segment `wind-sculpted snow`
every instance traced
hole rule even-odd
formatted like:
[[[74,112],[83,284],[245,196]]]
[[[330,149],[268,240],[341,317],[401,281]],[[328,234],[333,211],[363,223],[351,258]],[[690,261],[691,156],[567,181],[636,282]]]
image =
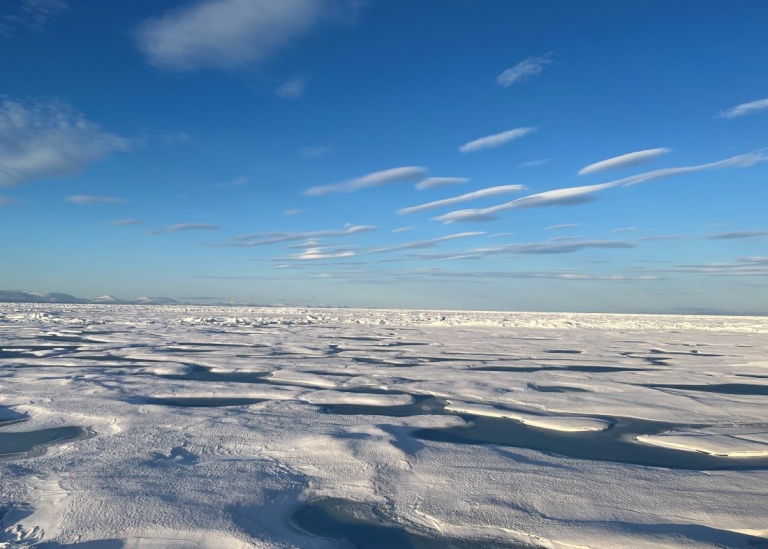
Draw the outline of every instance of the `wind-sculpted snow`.
[[[557,548],[768,548],[768,318],[512,313],[488,312],[44,304],[0,304],[0,548],[331,548],[345,545],[369,549],[388,547]]]

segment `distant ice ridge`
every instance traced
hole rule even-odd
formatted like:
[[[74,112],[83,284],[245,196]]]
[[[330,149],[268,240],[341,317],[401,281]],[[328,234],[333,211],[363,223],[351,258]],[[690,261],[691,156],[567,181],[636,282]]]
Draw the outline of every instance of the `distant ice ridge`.
[[[591,313],[562,313],[418,310],[394,309],[332,309],[289,307],[240,307],[165,305],[161,307],[139,304],[128,306],[121,304],[74,304],[0,303],[0,322],[51,322],[65,324],[109,322],[110,313],[136,318],[135,323],[160,322],[194,325],[237,326],[290,325],[327,325],[348,324],[394,326],[474,326],[556,329],[638,330],[680,330],[752,333],[768,333],[768,317],[740,316],[617,314]]]

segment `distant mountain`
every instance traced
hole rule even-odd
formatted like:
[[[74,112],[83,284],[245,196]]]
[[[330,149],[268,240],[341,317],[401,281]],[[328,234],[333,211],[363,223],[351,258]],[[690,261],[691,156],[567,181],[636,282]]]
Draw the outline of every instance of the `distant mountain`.
[[[33,292],[21,290],[0,290],[0,302],[31,303],[60,303],[83,304],[138,304],[155,305],[180,304],[180,302],[171,298],[163,297],[142,297],[135,300],[123,300],[110,295],[105,295],[93,299],[81,298],[69,294],[57,292]]]
[[[170,304],[179,304],[183,302],[170,298],[166,297],[141,297],[129,303],[138,304],[151,304],[155,305]]]
[[[121,301],[113,296],[109,295],[105,295],[97,297],[91,300],[92,302],[103,303],[117,303]]]

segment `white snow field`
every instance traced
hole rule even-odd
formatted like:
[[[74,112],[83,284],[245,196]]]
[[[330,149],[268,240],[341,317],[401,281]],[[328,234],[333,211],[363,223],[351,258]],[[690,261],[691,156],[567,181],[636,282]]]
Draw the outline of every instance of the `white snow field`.
[[[0,547],[100,549],[408,547],[431,548],[768,548],[768,318],[379,310],[113,305],[0,304]]]

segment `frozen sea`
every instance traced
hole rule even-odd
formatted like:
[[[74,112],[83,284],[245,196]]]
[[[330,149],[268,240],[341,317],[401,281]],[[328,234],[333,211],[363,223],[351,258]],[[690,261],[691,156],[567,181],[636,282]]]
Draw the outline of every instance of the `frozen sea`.
[[[768,318],[383,310],[153,306],[0,304],[0,548],[38,547],[47,549],[392,548],[768,548]]]

